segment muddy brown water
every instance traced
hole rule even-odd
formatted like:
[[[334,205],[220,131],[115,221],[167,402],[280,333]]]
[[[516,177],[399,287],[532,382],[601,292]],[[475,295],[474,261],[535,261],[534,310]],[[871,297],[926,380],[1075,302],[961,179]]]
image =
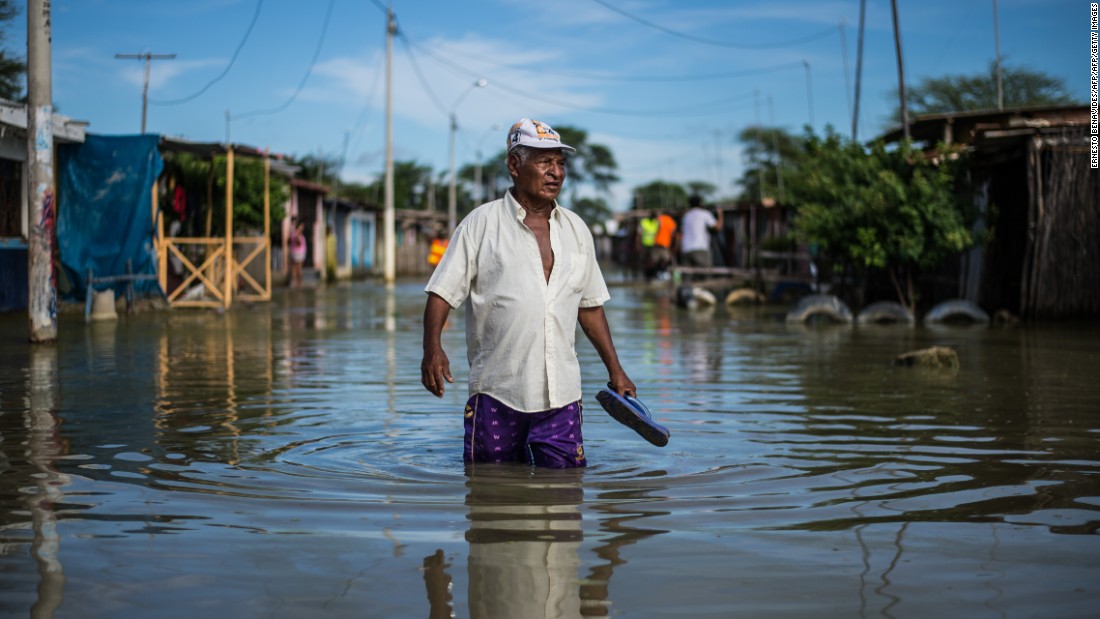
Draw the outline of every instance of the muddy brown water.
[[[29,346],[25,314],[0,315],[0,615],[14,617],[583,617],[1094,618],[1100,615],[1100,328],[1085,323],[1007,327],[789,327],[780,307],[680,311],[662,291],[616,286],[607,311],[620,354],[643,399],[673,434],[668,448],[654,448],[604,414],[593,396],[607,378],[590,344],[577,338],[584,370],[587,470],[562,472],[518,466],[461,466],[461,411],[466,396],[463,316],[458,311],[444,337],[458,381],[440,401],[419,386],[421,282],[403,282],[390,292],[368,281],[321,289],[277,291],[274,301],[221,313],[202,311],[151,312],[86,326],[79,316],[62,315],[57,345]],[[891,367],[895,354],[932,345],[952,346],[961,358],[957,372]]]

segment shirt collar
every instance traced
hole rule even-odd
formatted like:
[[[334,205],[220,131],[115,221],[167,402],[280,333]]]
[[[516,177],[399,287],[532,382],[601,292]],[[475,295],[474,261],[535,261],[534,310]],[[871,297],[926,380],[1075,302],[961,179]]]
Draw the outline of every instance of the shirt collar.
[[[510,189],[505,192],[505,203],[512,212],[514,212],[516,219],[521,222],[525,219],[527,212],[513,195]],[[555,199],[551,212],[551,217],[560,220],[560,206]]]

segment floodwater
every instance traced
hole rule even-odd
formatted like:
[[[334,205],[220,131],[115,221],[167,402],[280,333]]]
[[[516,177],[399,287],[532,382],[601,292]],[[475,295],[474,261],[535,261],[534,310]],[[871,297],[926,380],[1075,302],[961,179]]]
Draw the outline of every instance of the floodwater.
[[[673,434],[667,448],[655,448],[603,413],[593,396],[607,378],[592,347],[579,335],[585,386],[587,470],[560,471],[496,465],[464,470],[461,460],[461,410],[466,396],[463,316],[458,311],[444,337],[458,381],[440,401],[419,386],[421,282],[403,282],[389,293],[373,282],[276,293],[275,300],[222,313],[202,311],[149,312],[87,327],[80,316],[63,315],[56,346],[26,345],[26,314],[0,315],[0,615],[14,617],[450,617],[519,619],[594,616],[638,618],[1096,618],[1100,609],[1100,329],[1089,324],[1000,327],[788,327],[783,308],[679,310],[659,291],[615,286],[608,314],[621,357],[642,398]],[[895,354],[936,344],[955,347],[962,363],[957,371],[891,367]]]

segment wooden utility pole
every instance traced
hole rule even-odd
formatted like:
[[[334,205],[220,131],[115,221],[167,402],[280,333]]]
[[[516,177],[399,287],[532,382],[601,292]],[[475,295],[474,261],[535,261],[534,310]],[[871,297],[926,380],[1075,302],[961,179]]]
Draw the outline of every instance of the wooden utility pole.
[[[999,43],[999,30],[997,0],[993,0],[994,27],[995,43],[996,65],[996,83],[998,110],[1003,111],[1004,105],[1001,57]]]
[[[54,195],[51,58],[50,0],[27,0],[27,77],[28,93],[27,116],[28,180],[27,194],[30,200],[28,223],[28,306],[30,329],[30,342],[35,343],[48,343],[56,340],[57,332],[56,282],[52,259],[54,248],[56,224],[56,200]]]
[[[148,96],[148,90],[150,74],[150,63],[152,59],[172,59],[176,58],[176,54],[153,54],[146,52],[139,54],[116,54],[116,59],[137,59],[145,61],[144,68],[144,74],[142,104],[141,133],[145,135],[146,129],[147,110]]]
[[[857,43],[857,54],[854,99],[854,103],[851,122],[852,134],[852,141],[855,142],[858,138],[859,115],[862,69],[863,49],[865,26],[865,16],[866,0],[861,0],[860,5],[860,13]]]
[[[907,142],[911,140],[908,114],[905,83],[903,66],[903,62],[897,6],[897,0],[891,0],[893,25],[898,72],[898,85],[901,116],[905,141]]]

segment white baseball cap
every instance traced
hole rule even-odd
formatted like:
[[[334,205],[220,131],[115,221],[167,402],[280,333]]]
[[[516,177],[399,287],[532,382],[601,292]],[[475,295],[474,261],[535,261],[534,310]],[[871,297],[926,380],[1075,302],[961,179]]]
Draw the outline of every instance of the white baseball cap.
[[[527,118],[523,118],[514,124],[509,131],[507,139],[507,148],[509,152],[517,146],[526,146],[541,149],[561,149],[575,154],[576,149],[562,143],[559,134],[547,124]]]

